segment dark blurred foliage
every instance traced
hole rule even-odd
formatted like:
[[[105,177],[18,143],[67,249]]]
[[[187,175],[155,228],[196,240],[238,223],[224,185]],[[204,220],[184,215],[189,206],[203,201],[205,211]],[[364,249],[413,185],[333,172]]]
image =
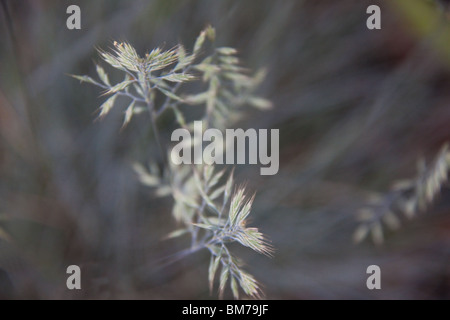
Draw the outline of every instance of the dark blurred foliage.
[[[245,128],[280,128],[281,168],[276,176],[259,176],[259,166],[237,166],[237,178],[257,191],[252,223],[269,235],[277,251],[272,260],[245,250],[239,251],[251,272],[264,284],[267,299],[342,298],[360,299],[401,298],[450,298],[450,189],[444,187],[441,197],[429,212],[404,223],[398,232],[388,233],[385,245],[377,248],[369,242],[354,246],[351,239],[356,223],[353,217],[372,191],[386,192],[394,180],[415,177],[417,158],[432,158],[444,142],[450,140],[450,83],[448,41],[436,41],[429,17],[436,16],[439,9],[432,1],[330,0],[281,1],[210,1],[204,0],[112,1],[1,0],[0,40],[0,227],[10,235],[10,241],[0,240],[0,298],[98,298],[209,299],[207,280],[208,255],[201,252],[173,263],[172,255],[190,245],[183,239],[161,240],[177,226],[170,214],[171,201],[153,198],[150,190],[140,186],[130,165],[134,161],[145,162],[156,158],[154,142],[146,115],[134,118],[126,130],[120,131],[123,111],[117,108],[101,122],[93,122],[96,109],[103,101],[97,88],[80,83],[66,74],[95,74],[94,62],[99,60],[95,47],[109,48],[113,40],[125,40],[136,46],[141,53],[160,45],[170,48],[181,42],[189,47],[203,27],[211,23],[217,30],[217,44],[237,47],[246,65],[254,69],[266,66],[268,75],[261,92],[274,103],[274,109],[267,112],[250,111],[238,126]],[[370,31],[366,28],[366,9],[369,4],[379,4],[382,9],[382,30]],[[79,4],[82,11],[82,30],[69,31],[66,27],[66,9],[69,4]],[[66,290],[66,266],[78,264],[82,270],[82,291]],[[366,287],[366,267],[372,264],[380,265],[382,272],[382,290],[369,291]],[[170,115],[160,121],[159,125],[167,142],[172,120]],[[442,34],[449,38],[448,28]]]

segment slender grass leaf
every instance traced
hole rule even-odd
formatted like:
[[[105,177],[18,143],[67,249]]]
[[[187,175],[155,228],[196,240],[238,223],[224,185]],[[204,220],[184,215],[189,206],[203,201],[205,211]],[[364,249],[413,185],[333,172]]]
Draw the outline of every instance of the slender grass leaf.
[[[131,119],[134,113],[134,111],[135,101],[133,100],[129,106],[127,108],[125,112],[125,114],[124,121],[122,126],[123,128],[127,126]]]
[[[190,232],[189,231],[188,229],[178,229],[168,234],[164,239],[166,240],[176,238],[186,234]]]
[[[220,47],[216,49],[217,52],[223,55],[232,55],[237,54],[237,50],[235,48],[227,47]]]
[[[95,81],[95,80],[88,76],[82,75],[84,76],[76,75],[69,75],[72,77],[80,81],[81,82],[85,82],[90,83],[95,85],[99,85],[99,83]]]
[[[157,89],[161,91],[163,94],[172,99],[178,101],[182,102],[183,100],[182,98],[176,95],[172,92],[167,90],[160,87],[157,87]]]
[[[231,279],[231,288],[234,299],[239,299],[239,292],[237,283],[235,278],[233,276]]]
[[[104,70],[101,66],[97,64],[96,66],[96,70],[99,77],[104,84],[108,86],[111,86],[109,80],[108,76],[105,72]]]
[[[208,276],[209,286],[210,292],[212,292],[214,281],[215,275],[217,271],[221,257],[221,255],[220,254],[215,257],[212,254],[211,256],[209,268],[208,272]]]
[[[222,271],[220,276],[219,291],[219,296],[222,297],[223,297],[224,290],[229,276],[229,267],[228,265],[224,265],[222,268]]]
[[[114,94],[105,101],[100,107],[100,113],[98,117],[101,118],[102,118],[108,114],[110,112],[114,105],[117,96],[118,95]]]

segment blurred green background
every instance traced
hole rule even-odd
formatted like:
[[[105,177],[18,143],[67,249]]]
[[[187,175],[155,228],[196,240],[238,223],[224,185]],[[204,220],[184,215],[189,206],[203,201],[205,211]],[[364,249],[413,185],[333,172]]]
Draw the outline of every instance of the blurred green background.
[[[120,131],[123,110],[117,106],[103,121],[94,122],[96,110],[103,100],[98,89],[75,80],[67,74],[95,74],[94,62],[100,61],[95,48],[109,48],[113,40],[130,42],[142,53],[157,46],[171,48],[180,42],[190,48],[198,33],[209,23],[216,28],[216,44],[237,47],[244,64],[252,69],[267,68],[268,75],[259,92],[274,102],[273,110],[262,112],[250,110],[238,125],[243,128],[280,128],[280,172],[274,176],[259,176],[259,166],[236,166],[236,178],[257,192],[251,222],[269,236],[277,251],[272,260],[247,250],[236,248],[249,271],[262,282],[268,299],[385,299],[450,298],[450,191],[447,187],[429,212],[403,224],[399,231],[387,234],[386,244],[379,248],[368,242],[356,245],[351,242],[356,223],[354,216],[372,192],[386,192],[393,181],[415,176],[417,158],[431,158],[450,137],[450,35],[448,18],[444,23],[435,2],[423,0],[368,0],[238,1],[176,0],[132,1],[1,0],[0,25],[0,228],[9,236],[0,239],[0,298],[87,299],[209,299],[207,272],[209,257],[207,252],[199,252],[175,263],[165,264],[166,259],[190,245],[185,239],[161,240],[177,226],[170,213],[171,201],[153,198],[150,190],[140,185],[130,166],[133,161],[145,162],[154,158],[156,149],[146,115],[134,118],[126,130]],[[66,267],[73,263],[82,268],[82,291],[66,290]],[[376,3],[382,8],[382,30],[371,31],[366,28],[366,7]],[[380,265],[382,272],[382,289],[371,291],[366,288],[366,267],[373,264]],[[79,4],[82,14],[82,30],[68,30],[66,9],[69,4]],[[166,138],[171,133],[164,129],[170,119],[163,119],[159,125]]]

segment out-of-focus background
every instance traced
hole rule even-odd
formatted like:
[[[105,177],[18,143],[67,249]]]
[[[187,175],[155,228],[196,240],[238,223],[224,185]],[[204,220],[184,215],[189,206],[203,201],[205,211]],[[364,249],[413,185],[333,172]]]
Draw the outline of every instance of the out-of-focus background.
[[[274,102],[273,110],[263,112],[250,110],[238,125],[243,128],[280,128],[280,172],[274,176],[259,176],[259,166],[236,166],[236,178],[257,192],[251,223],[269,236],[277,252],[272,260],[244,249],[236,248],[251,273],[264,284],[266,299],[375,299],[450,298],[450,189],[445,187],[435,204],[424,214],[404,223],[399,231],[387,233],[384,246],[376,247],[369,240],[356,246],[351,239],[356,225],[355,214],[373,192],[387,192],[393,181],[416,176],[416,161],[422,157],[430,159],[450,137],[450,26],[432,0],[308,0],[298,1],[116,0],[76,1],[34,0],[0,0],[0,231],[0,298],[88,298],[205,299],[218,297],[209,295],[207,281],[208,253],[199,252],[173,264],[164,264],[168,257],[189,245],[185,239],[161,240],[177,227],[170,213],[171,201],[154,198],[150,190],[140,185],[131,167],[132,161],[145,162],[154,157],[155,147],[146,115],[136,117],[126,129],[121,131],[122,111],[118,106],[103,121],[95,122],[96,110],[103,100],[98,88],[75,81],[68,74],[95,74],[94,63],[101,61],[95,48],[108,48],[114,40],[130,42],[142,53],[157,46],[170,48],[181,42],[190,48],[198,33],[209,23],[216,28],[217,44],[238,48],[244,64],[252,69],[267,68],[268,75],[259,92]],[[82,291],[69,291],[66,287],[66,267],[73,263],[82,268]],[[382,29],[371,31],[366,28],[366,7],[375,3],[382,8]],[[366,267],[373,264],[380,265],[382,272],[382,291],[366,289]],[[71,4],[79,4],[82,14],[82,30],[66,30],[66,8]]]

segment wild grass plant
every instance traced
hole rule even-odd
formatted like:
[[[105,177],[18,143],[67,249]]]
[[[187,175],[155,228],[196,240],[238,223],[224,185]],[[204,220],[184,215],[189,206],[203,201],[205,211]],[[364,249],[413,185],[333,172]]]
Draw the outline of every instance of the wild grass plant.
[[[121,95],[130,101],[124,112],[123,127],[129,125],[133,117],[146,111],[163,163],[163,168],[159,168],[154,162],[147,167],[136,163],[134,169],[143,185],[154,189],[154,194],[160,197],[172,196],[173,203],[172,215],[181,227],[167,235],[166,239],[178,237],[190,237],[190,247],[182,254],[190,254],[202,249],[208,250],[211,256],[208,272],[210,291],[214,288],[215,279],[219,278],[219,294],[221,298],[228,284],[235,299],[239,298],[239,286],[246,296],[260,297],[262,292],[255,278],[244,270],[242,261],[234,256],[230,248],[230,243],[238,243],[264,255],[271,256],[273,250],[263,234],[256,228],[247,226],[252,207],[254,196],[245,185],[237,185],[234,180],[232,169],[217,169],[215,165],[173,165],[167,155],[167,146],[162,143],[158,130],[157,119],[167,111],[171,111],[178,126],[193,131],[193,121],[185,118],[181,107],[202,108],[203,112],[201,120],[206,128],[211,127],[224,129],[228,123],[248,106],[264,110],[271,107],[271,103],[254,93],[265,76],[263,70],[251,76],[249,71],[241,66],[236,49],[229,47],[214,47],[215,30],[208,26],[197,38],[191,52],[181,44],[169,50],[156,48],[141,57],[131,44],[114,42],[114,47],[110,51],[98,50],[104,62],[122,73],[123,79],[120,83],[112,83],[108,74],[101,65],[96,65],[98,81],[88,76],[72,76],[80,81],[93,84],[103,89],[103,95],[107,97],[99,109],[98,119],[105,117],[116,106],[116,99]],[[184,85],[199,82],[199,93],[186,90]]]
[[[360,224],[354,233],[354,241],[359,242],[363,240],[370,234],[373,241],[376,245],[381,245],[384,240],[383,225],[387,226],[390,230],[396,230],[400,227],[401,221],[400,215],[410,220],[418,214],[427,210],[432,204],[438,196],[445,183],[448,181],[448,174],[450,170],[450,156],[449,145],[445,144],[431,164],[427,165],[423,158],[418,163],[418,172],[416,177],[412,179],[408,179],[395,182],[389,192],[384,194],[373,193],[366,207],[362,208],[357,215]]]

